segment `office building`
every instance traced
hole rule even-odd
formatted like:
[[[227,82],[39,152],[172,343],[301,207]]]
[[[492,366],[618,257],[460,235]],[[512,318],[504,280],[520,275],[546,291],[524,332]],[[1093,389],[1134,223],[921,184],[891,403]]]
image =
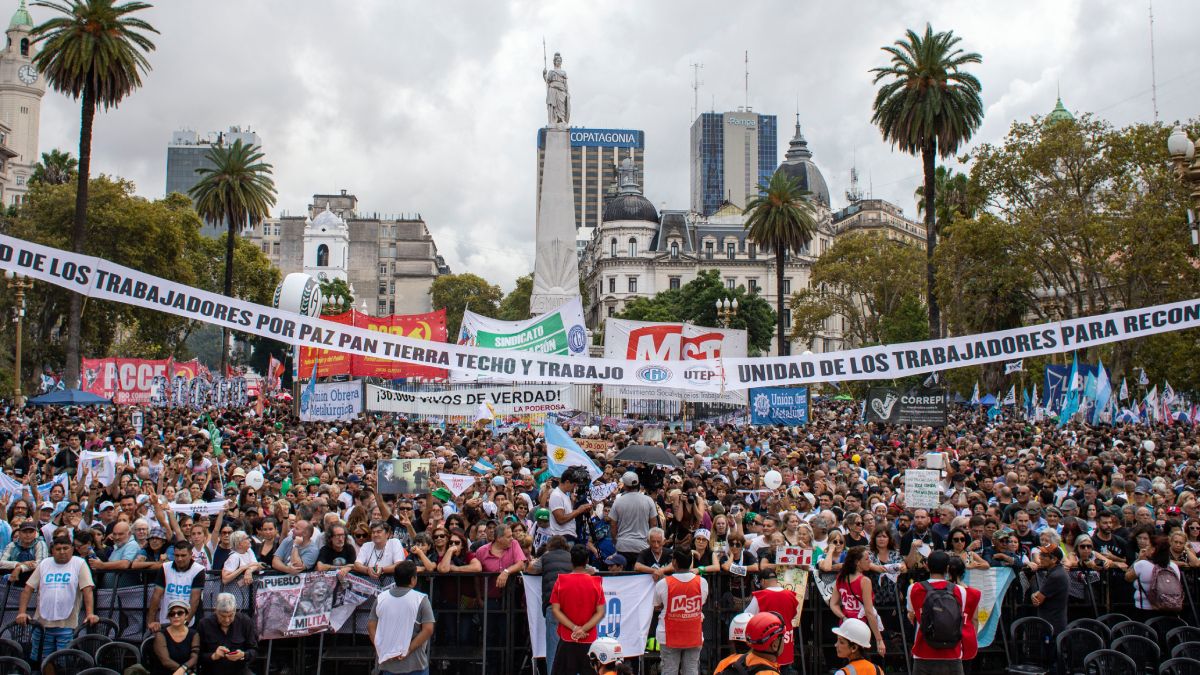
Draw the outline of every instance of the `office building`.
[[[258,246],[282,273],[304,272],[322,281],[337,278],[347,281],[354,289],[356,309],[375,315],[424,313],[433,310],[429,290],[436,277],[450,272],[420,214],[385,215],[358,212],[358,197],[343,190],[336,194],[315,194],[305,215],[272,217],[247,232],[246,238]]]
[[[166,187],[165,194],[177,192],[190,197],[189,192],[202,178],[196,169],[212,167],[208,157],[209,150],[216,144],[232,145],[240,139],[245,145],[262,146],[260,136],[248,128],[244,130],[237,126],[231,126],[225,131],[209,132],[203,135],[193,130],[185,129],[173,132],[167,151]],[[227,229],[222,225],[206,222],[200,231],[204,236],[217,237]]]
[[[704,216],[712,215],[727,201],[744,210],[750,198],[757,194],[757,186],[771,177],[778,167],[778,151],[777,120],[774,115],[761,115],[747,108],[732,112],[718,113],[714,112],[702,113],[692,125],[690,148],[691,210]]]
[[[24,202],[27,183],[40,159],[39,150],[40,104],[46,89],[46,81],[32,61],[34,55],[31,34],[34,25],[24,0],[21,1],[6,31],[7,43],[0,55],[0,122],[6,129],[0,144],[6,148],[0,161],[4,164],[3,204],[7,206]]]
[[[906,244],[924,249],[926,245],[926,230],[924,224],[913,221],[905,217],[902,210],[897,206],[881,199],[859,199],[833,214],[833,229],[836,237],[856,232],[871,232],[881,234],[889,239],[900,241]]]
[[[640,175],[644,168],[644,132],[639,130],[571,128],[570,132],[572,175],[574,194],[576,228],[590,227],[595,228],[601,225],[605,201],[617,193],[617,165],[622,160],[629,157]],[[539,181],[537,195],[540,200],[541,179],[544,157],[544,129],[539,129],[537,138],[538,156],[537,176]]]

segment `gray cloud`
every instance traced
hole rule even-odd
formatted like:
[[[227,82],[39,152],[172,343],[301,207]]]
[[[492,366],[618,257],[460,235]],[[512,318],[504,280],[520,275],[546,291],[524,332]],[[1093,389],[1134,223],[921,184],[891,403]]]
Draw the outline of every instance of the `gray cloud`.
[[[936,29],[952,29],[985,60],[975,71],[984,84],[986,122],[971,144],[998,141],[1014,120],[1050,111],[1058,85],[1071,110],[1095,112],[1119,124],[1151,120],[1149,30],[1145,4],[1115,0],[997,3],[911,1],[898,3],[702,2],[489,2],[436,3],[294,0],[162,0],[145,17],[161,31],[145,86],[115,110],[97,116],[93,171],[126,176],[148,197],[160,197],[165,185],[165,144],[176,127],[213,130],[233,124],[249,125],[260,133],[276,174],[280,211],[301,212],[313,193],[348,188],[368,213],[422,213],[455,272],[473,271],[506,288],[532,268],[536,130],[544,121],[541,42],[563,53],[572,88],[572,122],[582,126],[639,128],[646,130],[646,193],[656,205],[686,209],[688,198],[688,141],[693,99],[689,63],[703,62],[700,108],[726,110],[743,104],[743,52],[750,51],[749,102],[757,111],[779,115],[781,158],[796,112],[839,206],[852,163],[857,165],[866,188],[914,213],[913,192],[919,182],[919,161],[888,148],[870,122],[871,68],[885,62],[879,47],[931,21]],[[1167,121],[1196,115],[1200,54],[1189,32],[1200,17],[1200,6],[1187,0],[1161,1],[1155,6],[1160,117]],[[78,105],[51,91],[43,101],[41,149],[78,147]],[[46,19],[45,9],[33,8],[35,21]]]

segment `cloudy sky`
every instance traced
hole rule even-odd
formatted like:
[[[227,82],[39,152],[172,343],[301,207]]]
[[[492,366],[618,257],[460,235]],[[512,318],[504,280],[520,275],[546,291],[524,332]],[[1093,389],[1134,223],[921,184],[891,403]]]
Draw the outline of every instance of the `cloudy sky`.
[[[780,116],[780,159],[796,114],[839,208],[855,162],[866,189],[914,214],[913,192],[919,181],[919,160],[891,150],[869,121],[873,89],[869,69],[886,61],[879,47],[928,22],[962,36],[962,46],[984,57],[974,71],[982,82],[987,118],[972,143],[998,141],[1013,121],[1051,110],[1059,85],[1066,105],[1122,124],[1152,120],[1149,8],[1144,0],[1066,0],[992,3],[933,1],[869,2],[638,0],[507,2],[488,0],[430,3],[369,0],[160,0],[144,17],[160,30],[146,85],[115,110],[97,116],[92,171],[127,176],[147,198],[163,196],[167,142],[174,129],[216,130],[232,125],[248,126],[260,133],[279,188],[278,212],[301,213],[315,193],[348,189],[359,197],[360,211],[388,214],[421,212],[454,272],[473,271],[509,290],[515,278],[532,270],[537,128],[545,123],[542,42],[563,53],[571,84],[573,125],[641,129],[646,133],[646,194],[657,206],[688,208],[688,144],[693,102],[691,63],[701,63],[700,109],[732,110],[744,103],[743,54],[750,50],[749,104],[757,111]],[[1200,4],[1192,0],[1154,1],[1159,117],[1167,121],[1197,116],[1200,100],[1200,54],[1194,28],[1200,20]],[[42,107],[41,149],[78,149],[78,105],[50,91]],[[47,10],[34,7],[35,23],[47,18]]]

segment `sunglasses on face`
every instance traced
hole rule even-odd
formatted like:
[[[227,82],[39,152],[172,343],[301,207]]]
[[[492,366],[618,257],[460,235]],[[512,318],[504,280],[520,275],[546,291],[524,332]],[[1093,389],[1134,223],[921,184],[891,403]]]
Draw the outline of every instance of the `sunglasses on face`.
[[[356,533],[352,536],[357,539],[365,539],[370,537],[369,533],[363,533],[359,532],[361,533]]]
[[[966,542],[966,539],[962,537],[953,537],[951,540],[952,542],[959,543],[959,542],[964,543]]]
[[[168,613],[168,617],[183,617],[187,615],[187,612],[180,610],[176,610]]]
[[[1086,544],[1081,544],[1076,547],[1081,550],[1088,549],[1093,549],[1092,545]]]

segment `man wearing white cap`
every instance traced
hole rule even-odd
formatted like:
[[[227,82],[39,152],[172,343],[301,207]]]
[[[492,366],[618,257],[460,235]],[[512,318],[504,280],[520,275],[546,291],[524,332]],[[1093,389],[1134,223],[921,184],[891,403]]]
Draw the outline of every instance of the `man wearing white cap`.
[[[626,471],[621,478],[622,491],[607,514],[615,536],[615,548],[626,560],[626,571],[631,571],[640,553],[647,545],[650,528],[657,525],[658,511],[655,501],[641,491],[638,475],[632,471]]]
[[[883,675],[883,670],[865,657],[865,651],[870,648],[871,638],[871,632],[867,624],[860,620],[851,618],[834,627],[831,631],[837,636],[836,647],[837,657],[849,661],[845,667],[837,671],[833,675]]]

